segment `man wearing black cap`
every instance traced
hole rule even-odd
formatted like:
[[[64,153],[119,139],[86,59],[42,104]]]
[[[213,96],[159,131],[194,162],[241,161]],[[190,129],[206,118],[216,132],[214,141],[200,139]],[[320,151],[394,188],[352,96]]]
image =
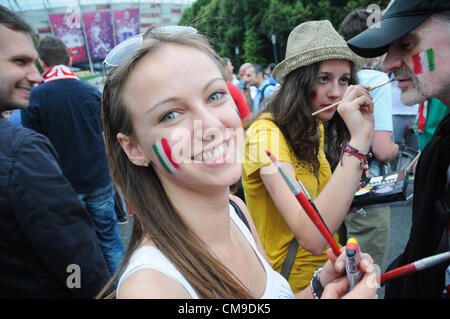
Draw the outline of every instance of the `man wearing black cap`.
[[[349,47],[357,54],[366,57],[374,57],[387,53],[382,68],[383,72],[393,72],[399,83],[402,102],[407,105],[417,104],[431,98],[438,98],[450,108],[450,0],[395,0],[390,3],[386,12],[379,23],[348,41]],[[420,157],[416,173],[414,187],[413,220],[410,237],[404,252],[387,268],[389,270],[425,257],[449,250],[450,240],[449,234],[450,196],[449,178],[450,174],[450,115],[447,115],[440,123],[434,135]],[[445,272],[450,272],[449,261],[418,273],[387,282],[385,298],[436,298],[449,297],[450,278],[445,279]]]

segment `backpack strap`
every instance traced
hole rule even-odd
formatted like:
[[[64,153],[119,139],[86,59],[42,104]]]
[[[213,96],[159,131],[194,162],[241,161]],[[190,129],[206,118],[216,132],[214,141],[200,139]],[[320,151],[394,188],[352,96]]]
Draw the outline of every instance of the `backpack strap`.
[[[282,266],[281,273],[282,276],[287,280],[289,279],[290,273],[292,269],[298,249],[299,244],[296,238],[295,238],[290,242],[287,255],[285,260]]]
[[[282,267],[281,274],[286,280],[288,280],[292,267],[294,263],[298,248],[298,242],[295,237],[291,242],[289,246],[287,255]],[[229,199],[229,203],[232,205],[235,210],[235,211],[238,216],[244,223],[251,232],[251,230],[249,224],[244,214],[238,204],[233,201],[234,200]]]
[[[232,205],[235,210],[235,211],[238,216],[244,223],[251,232],[251,230],[249,224],[244,214],[238,204],[233,201],[234,200],[229,199],[230,204]]]
[[[262,101],[263,101],[265,97],[264,98],[264,93],[267,87],[270,86],[276,86],[273,84],[269,83],[267,84],[263,87],[261,92],[259,104],[260,102],[260,105]]]

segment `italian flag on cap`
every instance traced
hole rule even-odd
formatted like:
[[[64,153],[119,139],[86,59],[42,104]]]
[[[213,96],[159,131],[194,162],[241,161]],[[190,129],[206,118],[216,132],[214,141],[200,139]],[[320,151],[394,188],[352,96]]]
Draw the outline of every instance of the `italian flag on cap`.
[[[158,158],[163,166],[170,174],[174,174],[176,172],[180,169],[180,166],[174,161],[173,161],[170,147],[168,143],[167,139],[163,138],[159,141],[158,141],[154,144],[153,145],[153,149],[158,157]]]

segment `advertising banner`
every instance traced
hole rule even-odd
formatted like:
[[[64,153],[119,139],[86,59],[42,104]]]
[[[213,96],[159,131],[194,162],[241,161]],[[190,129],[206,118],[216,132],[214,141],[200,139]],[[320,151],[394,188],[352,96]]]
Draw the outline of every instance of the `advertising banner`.
[[[96,61],[103,60],[109,51],[114,47],[113,30],[111,22],[111,16],[109,11],[98,11],[96,12],[87,12],[83,13],[83,18],[87,40],[90,54],[92,61]]]
[[[114,10],[114,19],[116,35],[116,43],[118,44],[132,36],[139,34],[139,13],[138,9],[127,9],[125,10]]]
[[[54,14],[49,16],[53,29],[55,36],[63,41],[66,45],[72,58],[73,63],[84,62],[88,61],[87,51],[86,50],[82,28],[79,22],[78,23],[74,22],[71,15],[63,14]]]

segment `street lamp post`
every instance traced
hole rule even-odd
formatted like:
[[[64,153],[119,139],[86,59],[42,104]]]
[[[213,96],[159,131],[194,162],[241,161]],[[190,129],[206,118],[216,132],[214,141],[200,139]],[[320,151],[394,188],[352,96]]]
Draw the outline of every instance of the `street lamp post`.
[[[274,55],[275,64],[278,64],[278,60],[276,46],[276,38],[275,34],[272,34],[271,38],[272,40]]]
[[[237,65],[239,69],[240,67],[240,62],[239,49],[237,45],[235,45],[235,52],[237,59]]]

